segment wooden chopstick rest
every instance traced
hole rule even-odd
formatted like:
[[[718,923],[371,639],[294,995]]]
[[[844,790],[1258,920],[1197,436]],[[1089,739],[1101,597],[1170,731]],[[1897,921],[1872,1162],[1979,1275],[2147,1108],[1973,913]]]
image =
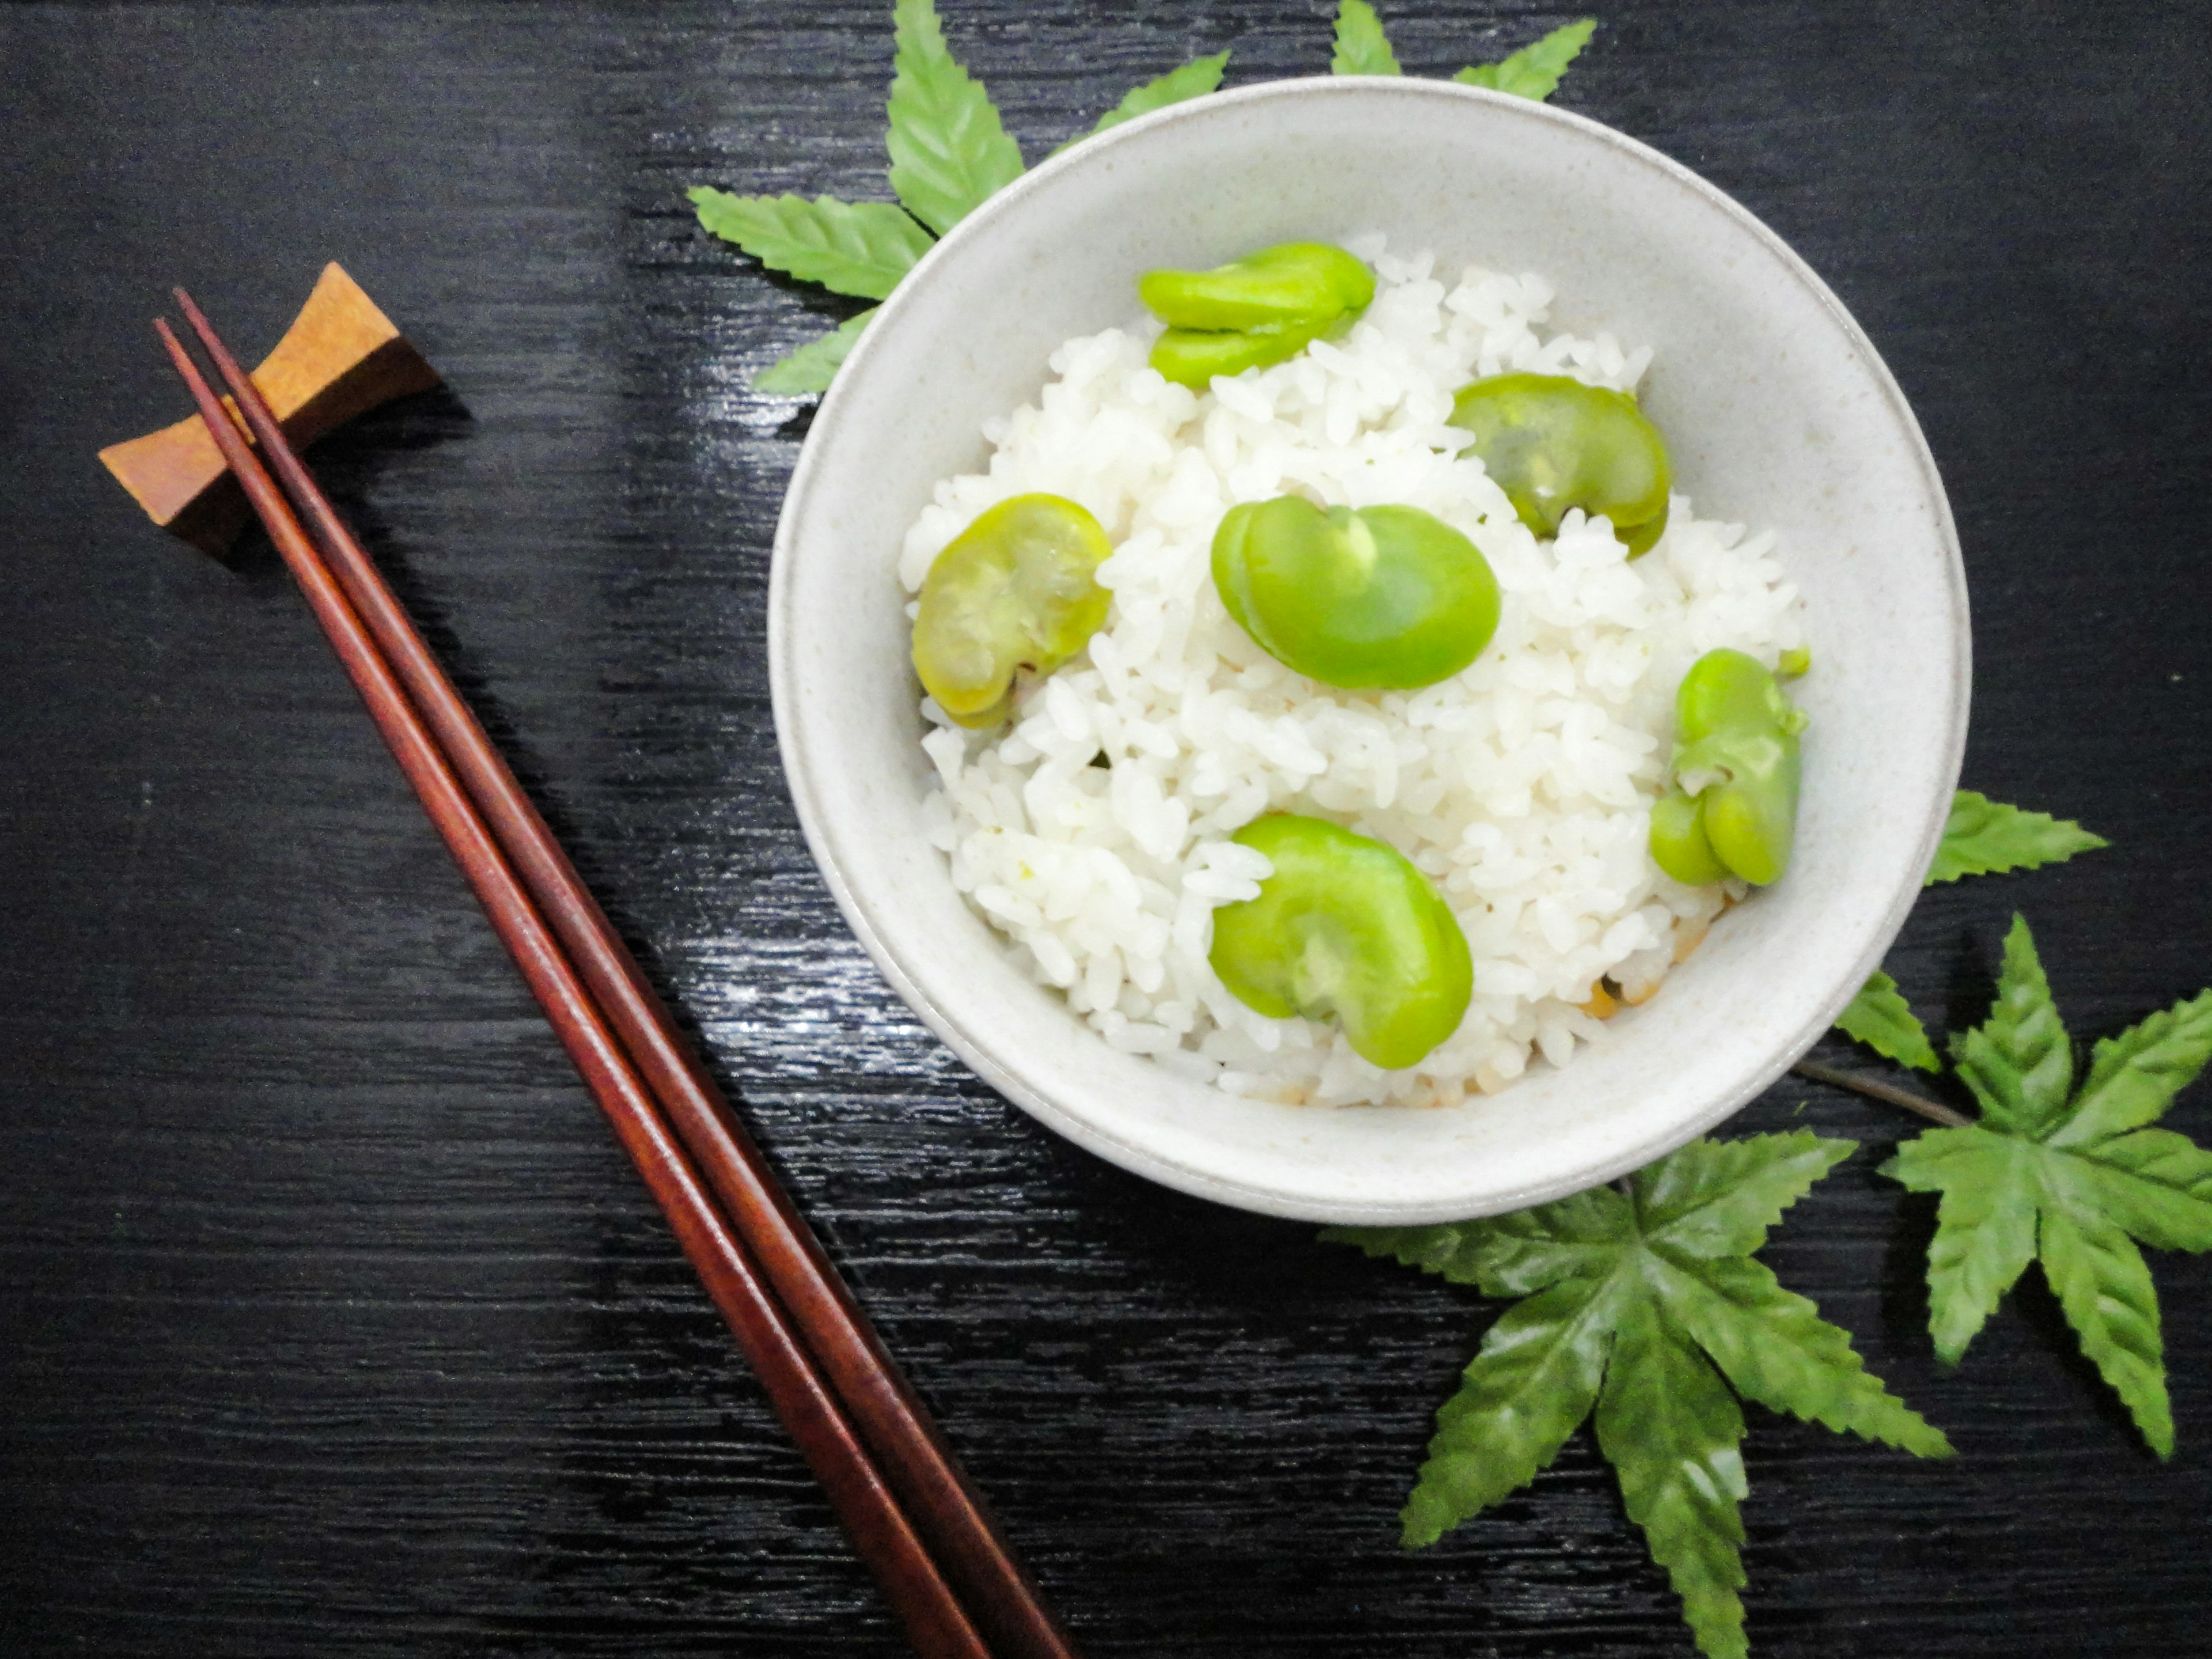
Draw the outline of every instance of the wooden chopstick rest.
[[[349,276],[335,262],[328,264],[294,323],[252,375],[295,447],[304,447],[337,427],[388,401],[439,385],[441,378]],[[100,459],[155,522],[210,555],[222,557],[252,515],[246,499],[203,421],[195,414],[177,423],[100,450]],[[222,401],[242,432],[246,431],[233,399]]]

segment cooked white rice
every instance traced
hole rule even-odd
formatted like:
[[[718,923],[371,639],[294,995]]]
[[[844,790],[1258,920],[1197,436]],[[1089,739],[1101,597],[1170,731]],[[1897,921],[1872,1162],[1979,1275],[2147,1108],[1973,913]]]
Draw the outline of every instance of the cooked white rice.
[[[933,777],[924,819],[957,884],[1038,981],[1059,988],[1108,1044],[1237,1093],[1299,1103],[1449,1103],[1510,1084],[1538,1060],[1559,1066],[1601,1028],[1589,1006],[1605,978],[1640,1001],[1721,910],[1724,890],[1685,888],[1662,873],[1646,852],[1649,810],[1665,781],[1674,689],[1698,654],[1730,645],[1769,664],[1801,641],[1797,596],[1765,535],[1694,517],[1680,495],[1656,548],[1632,563],[1605,526],[1571,514],[1554,543],[1538,541],[1446,423],[1455,389],[1477,375],[1534,369],[1628,392],[1647,368],[1649,350],[1542,332],[1553,291],[1541,278],[1468,270],[1455,289],[1431,276],[1432,258],[1392,258],[1379,235],[1350,244],[1379,274],[1375,301],[1346,337],[1194,395],[1146,367],[1154,324],[1067,341],[1037,402],[984,428],[995,449],[987,473],[946,479],[907,534],[898,573],[911,592],[946,544],[986,507],[1030,490],[1066,495],[1095,514],[1116,550],[1098,572],[1114,602],[1089,650],[1033,690],[1006,726],[965,732],[924,699]],[[1395,846],[1437,883],[1466,930],[1474,965],[1474,998],[1460,1030],[1413,1069],[1388,1073],[1359,1058],[1332,1024],[1260,1016],[1231,996],[1206,963],[1213,907],[1255,896],[1268,861],[1227,837],[1272,808],[1322,816]],[[1469,535],[1492,564],[1503,593],[1502,619],[1488,649],[1457,677],[1413,693],[1345,691],[1300,677],[1268,657],[1230,619],[1209,579],[1211,538],[1229,507],[1296,491],[1328,504],[1410,503]]]

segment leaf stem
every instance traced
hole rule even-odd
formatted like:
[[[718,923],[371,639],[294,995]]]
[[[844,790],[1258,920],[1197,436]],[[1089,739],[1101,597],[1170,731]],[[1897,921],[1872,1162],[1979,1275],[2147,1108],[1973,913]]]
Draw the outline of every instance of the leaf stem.
[[[1972,1120],[1949,1107],[1888,1082],[1836,1068],[1807,1059],[1791,1068],[1798,1074],[1815,1081],[1850,1091],[1904,1109],[1948,1127],[1970,1127]]]

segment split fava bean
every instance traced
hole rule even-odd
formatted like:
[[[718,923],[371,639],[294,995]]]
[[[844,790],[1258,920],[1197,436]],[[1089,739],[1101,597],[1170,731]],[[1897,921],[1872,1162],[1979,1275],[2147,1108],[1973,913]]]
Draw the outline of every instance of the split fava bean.
[[[1203,392],[1213,377],[1285,361],[1317,338],[1342,327],[1363,312],[1374,295],[1375,278],[1364,264],[1340,247],[1318,243],[1285,243],[1206,271],[1155,270],[1139,279],[1139,297],[1169,328],[1154,344],[1148,362],[1169,380]]]
[[[1677,744],[1673,762],[1674,785],[1654,806],[1650,837],[1650,852],[1663,872],[1688,884],[1703,886],[1730,874],[1760,886],[1779,879],[1790,860],[1801,772],[1799,737],[1806,720],[1763,664],[1741,652],[1723,647],[1700,657],[1684,678],[1676,698]]]
[[[1300,497],[1288,495],[1233,507],[1223,519],[1211,549],[1212,578],[1229,612],[1261,648],[1293,671],[1339,687],[1411,689],[1429,685],[1461,672],[1480,653],[1495,632],[1501,606],[1498,585],[1487,562],[1468,538],[1433,515],[1407,506],[1322,508]]]
[[[1522,522],[1540,537],[1555,536],[1567,510],[1578,507],[1589,515],[1605,514],[1632,558],[1650,550],[1665,527],[1671,471],[1663,438],[1631,396],[1563,376],[1516,373],[1488,377],[1463,386],[1455,395],[1450,423],[1475,434],[1469,448],[1507,495]]]
[[[1216,376],[1234,376],[1248,369],[1267,367],[1289,359],[1328,330],[1328,321],[1268,331],[1209,332],[1170,329],[1156,341],[1148,359],[1149,366],[1171,382],[1203,392]]]
[[[1377,1066],[1395,1070],[1416,1064],[1459,1027],[1472,994],[1472,964],[1466,938],[1452,912],[1420,872],[1395,848],[1322,820],[1291,814],[1269,814],[1249,824],[1231,839],[1265,854],[1274,866],[1256,898],[1216,909],[1209,960],[1226,988],[1249,1007],[1270,1018],[1334,1018],[1355,1051]]]
[[[1102,527],[1090,513],[1073,501],[1043,493],[1012,497],[983,512],[939,554],[924,580],[913,634],[912,658],[923,686],[951,718],[964,726],[987,726],[1006,716],[1020,682],[1049,674],[1081,650],[1106,617],[1109,597],[1094,574],[1112,550]]]

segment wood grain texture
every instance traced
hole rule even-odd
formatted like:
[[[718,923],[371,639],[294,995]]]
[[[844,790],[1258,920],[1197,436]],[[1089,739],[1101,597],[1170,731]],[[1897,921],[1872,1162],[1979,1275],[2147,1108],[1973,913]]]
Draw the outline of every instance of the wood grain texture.
[[[975,1081],[895,1000],[843,928],[799,837],[777,767],[761,646],[768,545],[804,407],[750,392],[746,376],[847,313],[702,237],[681,199],[691,184],[881,197],[889,5],[16,7],[0,12],[1,295],[9,401],[0,639],[0,1651],[35,1655],[899,1653],[894,1627],[266,548],[229,572],[154,532],[92,459],[98,447],[184,412],[143,321],[180,280],[247,351],[271,343],[324,259],[343,262],[449,380],[322,445],[316,463],[781,1165],[1036,1571],[1092,1654],[1676,1656],[1689,1644],[1586,1437],[1528,1492],[1417,1556],[1396,1551],[1394,1517],[1439,1403],[1490,1315],[1478,1300],[1267,1222],[1156,1190],[1056,1141]],[[2027,910],[2077,1035],[2100,1036],[2212,980],[2212,675],[2201,507],[2211,427],[2206,18],[2182,7],[1635,1],[1615,8],[1559,100],[1659,145],[1746,202],[1825,275],[1876,340],[1929,432],[1966,542],[1978,640],[1970,786],[2088,822],[2115,846],[2063,869],[1933,890],[1889,964],[1923,1015],[1978,1018],[2011,910]],[[2204,1651],[2212,1607],[2212,1265],[2157,1255],[2180,1451],[2163,1468],[2140,1449],[2032,1274],[1954,1374],[1933,1364],[1916,1270],[1930,1212],[1871,1171],[1906,1119],[1796,1083],[1747,1111],[1745,1128],[1804,1121],[1870,1144],[1794,1212],[1767,1256],[1960,1445],[1955,1462],[1928,1466],[1753,1412],[1750,1631],[1763,1655],[2162,1656]],[[948,31],[1034,158],[1154,73],[1226,46],[1233,85],[1324,65],[1329,8],[1319,0],[941,0]],[[1571,12],[1409,0],[1382,13],[1410,71],[1498,57]],[[2171,1121],[2212,1136],[2212,1086],[2199,1085]]]

